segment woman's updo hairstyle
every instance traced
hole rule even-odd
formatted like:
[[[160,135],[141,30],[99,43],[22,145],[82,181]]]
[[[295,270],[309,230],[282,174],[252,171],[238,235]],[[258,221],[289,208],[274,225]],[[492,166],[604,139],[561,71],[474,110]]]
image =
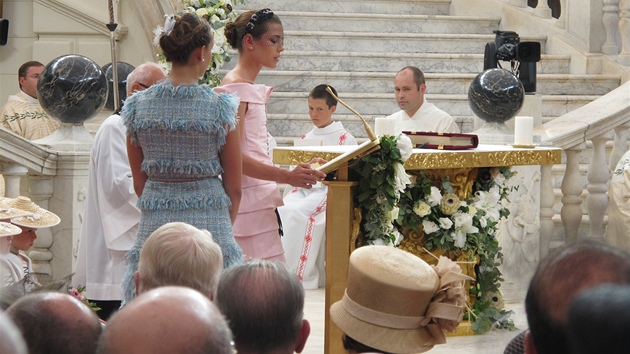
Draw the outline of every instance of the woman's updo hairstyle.
[[[242,49],[242,39],[247,34],[251,34],[253,38],[257,40],[268,31],[267,23],[276,23],[282,25],[282,23],[278,16],[274,14],[272,10],[266,8],[258,11],[251,10],[245,12],[240,15],[232,22],[228,22],[225,27],[224,34],[229,45],[240,52]]]
[[[186,13],[181,16],[176,16],[174,25],[170,33],[162,33],[159,39],[159,44],[165,57],[168,62],[177,63],[186,63],[194,50],[200,47],[209,45],[212,41],[212,34],[210,24],[204,19],[199,17],[194,13]]]

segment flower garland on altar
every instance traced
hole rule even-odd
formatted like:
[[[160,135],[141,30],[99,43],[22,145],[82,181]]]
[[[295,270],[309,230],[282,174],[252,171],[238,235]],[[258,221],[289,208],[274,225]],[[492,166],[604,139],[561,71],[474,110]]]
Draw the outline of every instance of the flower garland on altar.
[[[409,178],[404,169],[404,163],[411,153],[411,145],[406,136],[402,135],[397,137],[381,136],[380,149],[358,160],[350,169],[358,175],[359,184],[354,203],[361,207],[363,216],[361,226],[364,244],[381,244],[398,246],[404,237],[401,231],[405,229],[422,230],[425,238],[424,248],[432,252],[436,250],[462,252],[479,257],[475,267],[476,281],[469,293],[475,297],[469,318],[476,333],[484,333],[493,328],[514,328],[513,322],[509,317],[511,311],[505,311],[499,289],[502,280],[499,268],[503,258],[496,236],[497,226],[509,215],[507,196],[513,188],[508,185],[508,181],[513,175],[509,167],[493,168],[480,168],[469,199],[461,201],[455,193],[449,181],[445,181],[438,187],[425,173]]]
[[[224,30],[227,23],[233,21],[238,17],[238,13],[234,9],[235,5],[242,4],[246,0],[177,0],[185,6],[179,14],[188,13],[196,13],[199,17],[203,17],[207,19],[212,29],[213,34],[214,44],[212,51],[212,63],[199,81],[199,84],[207,84],[213,87],[219,86],[221,79],[217,72],[223,65],[231,60],[229,53],[230,46],[225,37]],[[167,71],[170,71],[164,56],[160,52],[158,55],[158,62],[164,66]]]

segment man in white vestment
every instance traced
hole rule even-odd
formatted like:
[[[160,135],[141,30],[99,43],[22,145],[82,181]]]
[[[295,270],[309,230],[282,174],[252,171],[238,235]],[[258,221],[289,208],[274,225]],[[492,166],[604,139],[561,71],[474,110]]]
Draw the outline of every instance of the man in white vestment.
[[[284,232],[282,239],[287,264],[290,270],[296,272],[305,289],[315,289],[324,285],[325,277],[324,263],[325,259],[325,247],[327,187],[318,182],[312,189],[292,188],[284,198],[284,205],[278,208]],[[314,126],[312,130],[303,136],[303,140],[311,140],[317,145],[357,145],[357,140],[343,128],[343,123],[332,120],[332,116],[336,109],[337,101],[331,94],[326,91],[327,85],[319,85],[312,90],[308,99],[309,114]],[[336,91],[331,88],[336,96]]]
[[[7,101],[0,111],[0,126],[10,131],[27,139],[32,140],[40,139],[53,133],[61,125],[58,120],[48,117],[41,107],[37,98],[37,85],[39,77],[44,69],[44,65],[36,61],[29,61],[20,66],[18,73],[20,91],[14,95],[9,96]]]
[[[87,192],[83,222],[79,244],[75,273],[72,284],[76,287],[85,285],[88,298],[100,308],[99,317],[105,321],[120,306],[122,297],[120,286],[120,282],[126,269],[125,255],[135,242],[140,215],[136,205],[138,199],[133,187],[133,181],[127,155],[126,142],[126,132],[120,116],[116,113],[104,121],[98,129],[93,142],[90,159]],[[127,79],[127,95],[140,91],[167,77],[162,68],[155,63],[144,63],[130,73]]]
[[[396,118],[396,131],[427,131],[453,133],[459,133],[460,129],[450,115],[427,101],[425,97],[426,87],[424,75],[421,70],[416,67],[409,66],[400,70],[395,77],[395,94],[397,103],[402,110],[387,117],[389,118]]]

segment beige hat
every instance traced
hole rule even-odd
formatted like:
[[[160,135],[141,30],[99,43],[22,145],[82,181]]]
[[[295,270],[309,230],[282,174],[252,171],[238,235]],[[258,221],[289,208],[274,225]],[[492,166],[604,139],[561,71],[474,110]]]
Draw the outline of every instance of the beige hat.
[[[8,220],[12,218],[30,215],[33,213],[31,212],[15,208],[7,205],[8,202],[14,200],[11,198],[0,197],[0,220]]]
[[[445,343],[444,330],[453,331],[462,320],[466,297],[463,281],[473,279],[462,274],[459,265],[444,257],[440,257],[438,264],[434,267],[411,253],[389,246],[364,246],[355,250],[350,257],[347,286],[343,299],[331,305],[330,312],[332,320],[345,334],[363,344],[376,349],[392,353],[420,353],[429,350],[436,344]]]
[[[0,237],[5,237],[18,235],[22,232],[21,228],[17,226],[7,222],[0,222]]]
[[[45,228],[54,226],[60,223],[60,218],[55,214],[39,206],[26,197],[22,196],[5,201],[5,205],[15,208],[28,211],[32,215],[11,218],[11,223],[21,226],[32,228]]]

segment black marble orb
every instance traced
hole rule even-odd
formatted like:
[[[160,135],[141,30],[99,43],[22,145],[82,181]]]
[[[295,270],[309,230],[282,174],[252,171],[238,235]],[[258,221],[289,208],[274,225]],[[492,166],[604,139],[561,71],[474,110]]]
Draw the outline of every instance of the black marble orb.
[[[127,87],[126,89],[128,75],[135,69],[135,67],[125,62],[117,62],[117,74],[118,80],[119,104],[126,99],[127,95]],[[105,104],[105,108],[109,110],[114,110],[113,72],[111,63],[107,63],[109,64],[104,65],[101,69],[105,74],[108,84],[108,92],[107,99]]]
[[[494,68],[485,71],[475,77],[470,86],[468,92],[468,102],[474,114],[486,122],[491,123],[503,123],[514,117],[521,110],[524,100],[524,89],[522,84],[518,78],[511,72],[500,68]]]
[[[107,81],[103,72],[95,62],[85,56],[77,55],[64,55],[53,60],[47,64],[39,78],[37,88],[39,102],[46,113],[50,116],[59,119],[62,123],[81,124],[97,115],[102,109],[105,103],[108,91]]]

